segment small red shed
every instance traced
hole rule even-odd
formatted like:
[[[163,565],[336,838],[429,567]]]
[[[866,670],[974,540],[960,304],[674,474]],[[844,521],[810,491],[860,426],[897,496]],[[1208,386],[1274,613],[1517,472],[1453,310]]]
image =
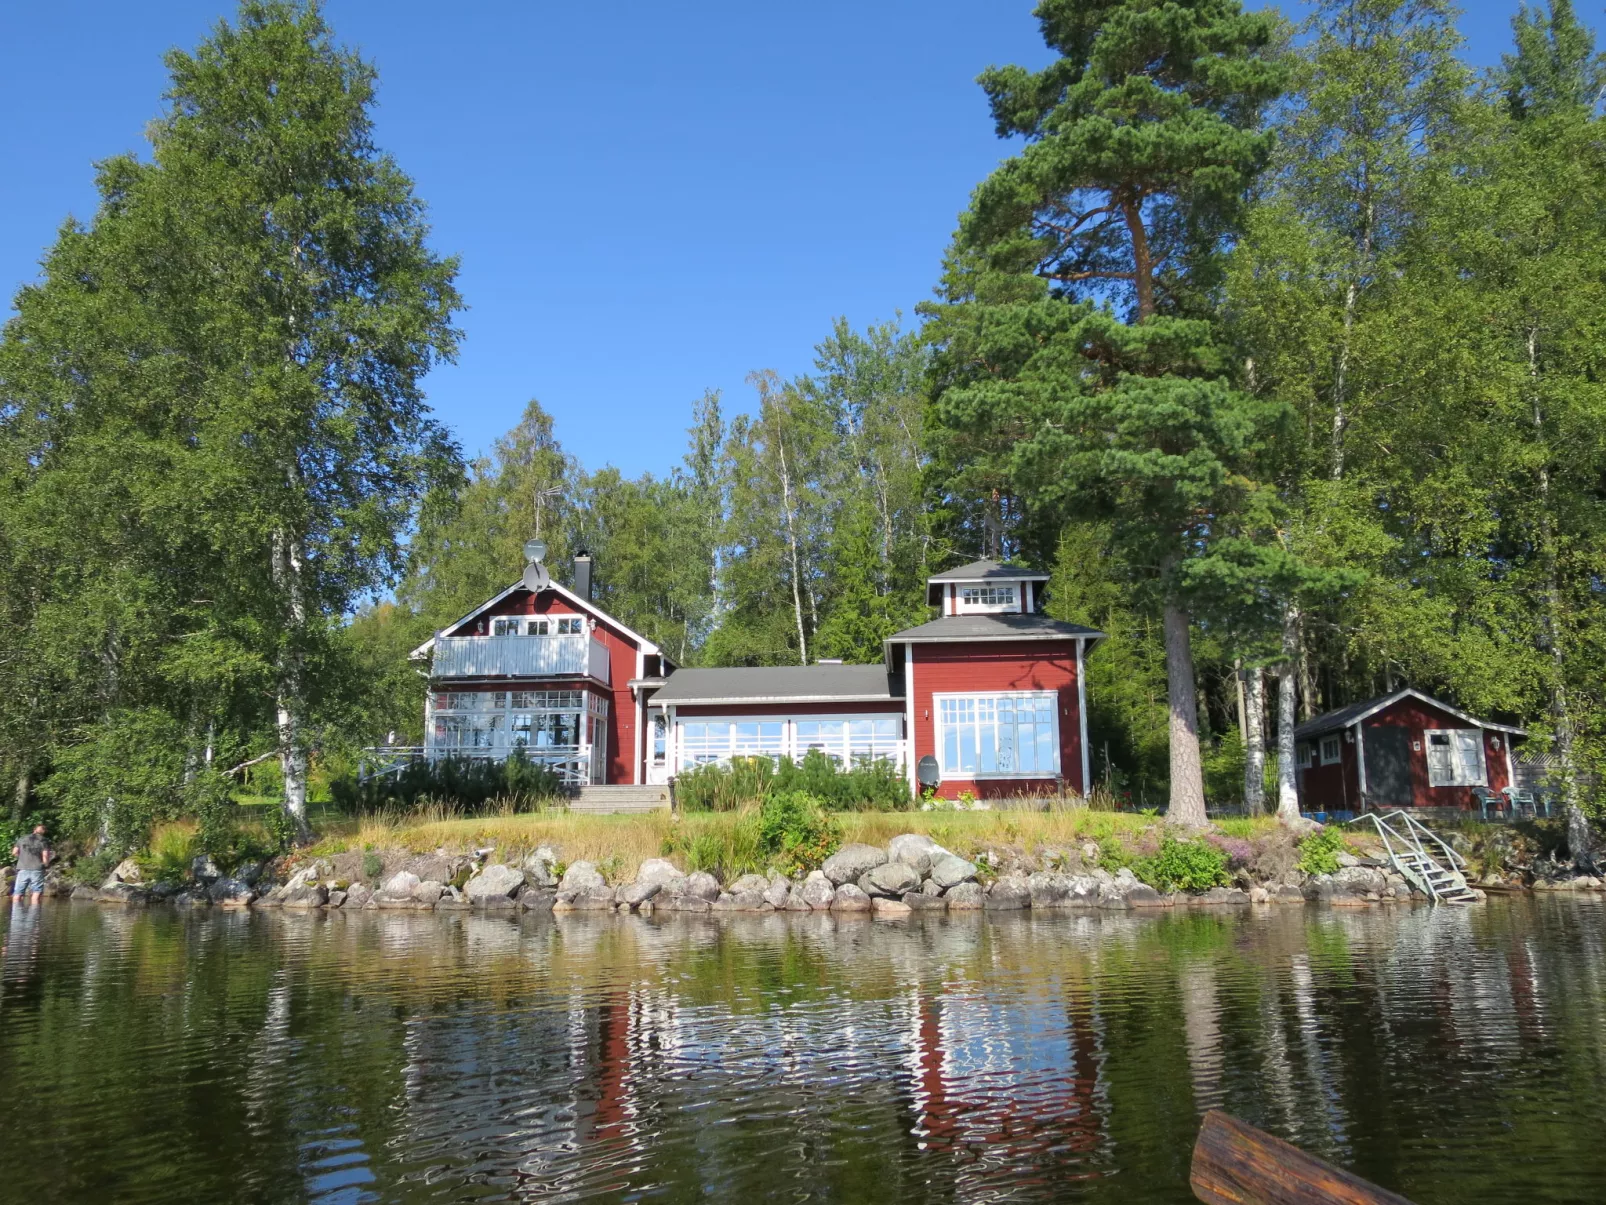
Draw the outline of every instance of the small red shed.
[[[1304,811],[1376,810],[1400,807],[1475,808],[1474,791],[1481,788],[1497,793],[1513,782],[1512,741],[1527,736],[1521,728],[1477,718],[1420,691],[1408,688],[1319,715],[1295,728],[1298,789]]]

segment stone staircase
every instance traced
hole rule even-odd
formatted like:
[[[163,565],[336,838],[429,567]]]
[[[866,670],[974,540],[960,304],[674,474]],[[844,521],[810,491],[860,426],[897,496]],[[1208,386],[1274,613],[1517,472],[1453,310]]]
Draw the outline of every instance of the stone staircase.
[[[671,790],[667,785],[650,786],[640,785],[585,785],[570,799],[568,809],[572,813],[595,814],[638,814],[670,810],[672,805]]]

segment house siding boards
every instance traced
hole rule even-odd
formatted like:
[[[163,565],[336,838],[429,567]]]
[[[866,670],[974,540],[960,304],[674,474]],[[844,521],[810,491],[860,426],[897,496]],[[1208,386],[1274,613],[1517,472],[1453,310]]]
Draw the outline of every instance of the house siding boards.
[[[1364,795],[1368,808],[1410,807],[1472,809],[1475,805],[1472,785],[1430,786],[1426,731],[1478,729],[1483,749],[1487,790],[1497,793],[1510,784],[1506,748],[1514,733],[1491,728],[1423,698],[1408,694],[1382,705],[1378,711],[1349,722],[1345,727],[1298,737],[1301,744],[1310,744],[1313,764],[1299,774],[1301,804],[1307,811],[1359,809],[1363,795],[1359,765],[1364,749],[1368,769]],[[1323,767],[1318,764],[1321,736],[1339,736],[1343,756],[1340,765]],[[1403,759],[1403,763],[1388,761],[1392,774],[1380,773],[1382,757]],[[1323,716],[1300,727],[1308,732],[1321,727]]]
[[[912,645],[914,741],[913,761],[929,755],[940,758],[937,748],[935,695],[1028,691],[1055,691],[1061,779],[1075,785],[1081,778],[1082,760],[1076,641],[997,641],[972,645],[948,642]],[[1042,777],[990,777],[944,778],[936,793],[951,800],[965,790],[983,799],[1042,792],[1054,779]]]

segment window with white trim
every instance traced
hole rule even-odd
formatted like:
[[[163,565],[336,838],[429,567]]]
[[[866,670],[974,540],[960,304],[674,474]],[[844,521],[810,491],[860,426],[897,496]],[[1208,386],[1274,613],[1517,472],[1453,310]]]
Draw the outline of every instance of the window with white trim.
[[[1462,729],[1458,730],[1424,730],[1426,754],[1430,786],[1487,786],[1487,770],[1481,729]]]
[[[1312,764],[1312,746],[1307,742],[1300,742],[1297,747],[1296,761],[1299,769],[1309,769]]]
[[[901,720],[897,715],[859,718],[827,718],[793,721],[795,757],[800,761],[811,750],[818,750],[840,767],[880,760],[897,761],[901,754]]]
[[[811,750],[817,750],[840,767],[882,760],[900,764],[904,753],[902,716],[894,715],[861,716],[676,719],[677,757],[680,768],[726,761],[736,757],[767,757],[777,762],[783,755],[800,762]]]
[[[683,767],[730,761],[734,757],[768,757],[775,761],[786,754],[786,724],[784,720],[751,719],[678,720],[679,761]]]
[[[494,618],[492,622],[492,635],[503,636],[518,635],[522,621],[517,618]]]
[[[1341,738],[1337,733],[1320,738],[1320,757],[1322,765],[1338,764],[1341,760]]]
[[[1020,611],[1019,585],[1015,583],[1002,584],[987,584],[961,585],[958,590],[957,610],[962,613],[1011,612]]]
[[[1058,700],[1055,691],[935,696],[937,749],[944,778],[999,776],[1056,777],[1059,771]]]

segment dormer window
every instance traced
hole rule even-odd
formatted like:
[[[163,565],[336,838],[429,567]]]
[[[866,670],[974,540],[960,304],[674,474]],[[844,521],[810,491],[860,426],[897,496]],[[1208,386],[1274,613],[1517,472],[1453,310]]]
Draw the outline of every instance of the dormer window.
[[[1016,612],[1021,610],[1018,583],[995,584],[960,585],[958,595],[959,613]]]

